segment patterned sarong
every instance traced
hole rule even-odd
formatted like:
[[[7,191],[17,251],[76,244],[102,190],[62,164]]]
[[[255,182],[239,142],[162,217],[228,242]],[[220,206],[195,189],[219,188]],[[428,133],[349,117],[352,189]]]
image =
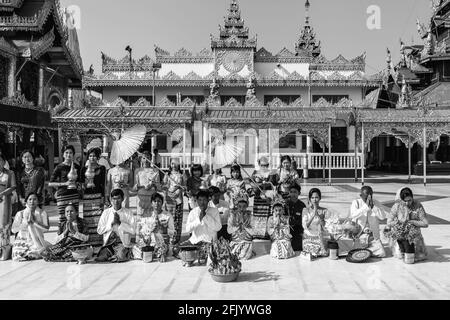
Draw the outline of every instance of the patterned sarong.
[[[104,206],[102,195],[101,193],[96,193],[92,194],[84,194],[82,204],[83,202],[83,218],[85,222],[88,229],[88,234],[89,238],[88,242],[94,247],[98,247],[102,246],[103,240],[102,235],[97,234],[97,229]]]
[[[255,254],[252,249],[252,242],[248,241],[242,241],[238,242],[232,241],[230,243],[231,251],[232,253],[237,255],[241,260],[247,260],[252,258]]]
[[[287,259],[292,257],[295,256],[291,243],[289,240],[275,240],[272,244],[270,253],[273,258],[282,259]]]
[[[72,247],[78,245],[82,244],[82,241],[75,238],[68,236],[70,237],[66,237],[54,245],[49,247],[41,253],[45,261],[52,262],[69,262],[76,261],[72,255]]]

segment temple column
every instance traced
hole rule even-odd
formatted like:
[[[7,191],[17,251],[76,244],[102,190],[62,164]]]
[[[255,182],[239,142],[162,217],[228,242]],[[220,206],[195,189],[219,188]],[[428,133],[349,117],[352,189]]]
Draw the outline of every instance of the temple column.
[[[313,153],[313,139],[311,135],[307,135],[306,142],[306,153],[305,162],[303,166],[303,175],[305,179],[308,179],[309,177],[309,168],[311,160],[310,158],[310,154]]]
[[[39,106],[43,106],[44,102],[44,70],[42,65],[39,66],[38,83],[38,104]]]
[[[17,68],[17,59],[15,56],[11,56],[9,61],[9,65],[8,82],[8,97],[14,97],[15,95],[16,87],[16,83],[15,76]]]
[[[347,131],[348,147],[348,152],[354,152],[355,150],[356,145],[355,136],[355,126],[349,126]]]
[[[255,142],[255,168],[258,168],[259,152],[259,129],[256,129]]]
[[[157,139],[156,135],[152,135],[151,138],[151,147],[152,163],[155,164],[156,164],[155,159],[156,161],[155,157],[154,150],[156,147],[157,143]]]
[[[109,142],[108,137],[105,133],[102,138],[102,152],[104,153],[108,153],[108,146]]]
[[[205,169],[208,169],[208,158],[209,160],[208,151],[208,125],[209,124],[205,123],[203,125],[202,143],[203,163],[205,174],[207,170]]]

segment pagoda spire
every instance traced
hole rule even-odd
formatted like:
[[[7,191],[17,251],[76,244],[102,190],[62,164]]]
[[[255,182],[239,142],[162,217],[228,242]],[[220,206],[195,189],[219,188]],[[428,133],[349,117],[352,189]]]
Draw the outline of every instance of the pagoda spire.
[[[320,41],[316,41],[316,36],[314,31],[310,24],[310,9],[311,5],[309,0],[306,0],[305,5],[305,24],[302,30],[298,41],[297,42],[295,47],[297,55],[307,56],[312,57],[316,57],[320,55],[321,51],[320,45]]]
[[[240,38],[248,39],[248,28],[244,27],[244,21],[241,17],[241,12],[238,4],[236,0],[231,0],[227,15],[224,19],[224,26],[220,28],[220,38],[223,39],[231,37],[233,34]]]
[[[230,5],[228,9],[227,14],[224,18],[224,25],[219,25],[219,38],[211,37],[211,44],[212,48],[219,47],[243,47],[252,48],[256,49],[256,37],[250,38],[249,35],[249,28],[245,26],[244,21],[241,16],[240,8],[237,0],[231,0]]]

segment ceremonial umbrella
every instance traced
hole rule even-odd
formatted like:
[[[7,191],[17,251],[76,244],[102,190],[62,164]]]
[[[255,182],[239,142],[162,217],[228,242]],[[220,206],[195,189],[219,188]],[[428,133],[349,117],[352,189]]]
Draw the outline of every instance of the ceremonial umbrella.
[[[220,142],[215,148],[215,154],[213,159],[214,169],[221,168],[236,162],[238,158],[243,151],[243,148],[235,145],[228,142]]]
[[[138,151],[145,138],[147,130],[144,125],[139,125],[122,132],[118,138],[113,143],[110,160],[113,165],[118,165],[124,162],[131,157],[134,153]]]

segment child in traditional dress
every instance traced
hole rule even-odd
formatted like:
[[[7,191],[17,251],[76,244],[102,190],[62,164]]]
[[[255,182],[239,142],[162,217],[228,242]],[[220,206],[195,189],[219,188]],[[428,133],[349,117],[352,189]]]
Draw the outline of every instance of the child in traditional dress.
[[[245,183],[242,177],[241,170],[239,165],[233,165],[231,168],[231,179],[228,180],[227,183],[226,189],[228,197],[228,201],[231,209],[236,207],[237,205],[237,199],[241,197],[246,193],[245,184]]]
[[[275,199],[273,206],[273,216],[270,217],[268,223],[268,232],[271,238],[272,242],[271,249],[270,253],[273,258],[280,259],[287,259],[295,256],[291,243],[292,236],[290,232],[289,221],[289,216],[285,215],[284,201],[281,199]]]
[[[252,239],[253,241],[251,222],[251,212],[247,210],[248,206],[248,201],[246,197],[241,197],[236,200],[237,206],[233,211],[229,217],[227,230],[230,235],[231,233],[232,241],[230,242],[230,246],[233,254],[235,254],[241,259],[247,260],[254,256],[255,254],[252,249]]]

